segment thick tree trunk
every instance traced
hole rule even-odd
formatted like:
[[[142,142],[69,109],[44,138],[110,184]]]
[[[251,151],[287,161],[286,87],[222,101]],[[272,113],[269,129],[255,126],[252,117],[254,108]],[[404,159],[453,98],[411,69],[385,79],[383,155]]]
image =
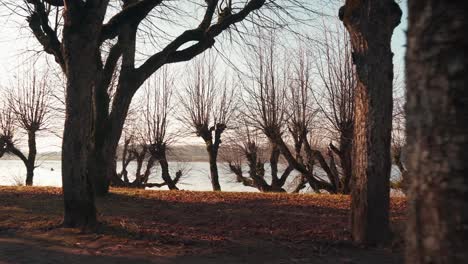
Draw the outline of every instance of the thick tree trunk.
[[[113,97],[111,109],[109,113],[110,96],[108,93],[110,80],[102,82],[105,78],[100,79],[100,86],[94,91],[95,123],[94,139],[95,141],[95,164],[91,164],[93,179],[95,179],[95,190],[97,195],[100,196],[107,194],[111,184],[119,185],[123,182],[117,177],[116,168],[116,155],[117,149],[131,102],[136,91],[141,84],[136,81],[134,77],[134,62],[137,26],[131,23],[122,26],[118,39],[118,55],[116,58],[122,57],[118,83],[115,93]],[[124,2],[124,8],[137,2],[137,0],[128,0]],[[110,77],[113,73],[109,75],[110,72],[103,72],[103,75]]]
[[[91,105],[92,97],[92,83],[89,76],[93,76],[92,67],[82,66],[92,64],[88,60],[83,63],[70,63],[71,68],[73,64],[84,70],[70,68],[67,78],[67,90],[66,109],[67,117],[65,121],[62,151],[62,182],[65,206],[64,223],[64,227],[93,227],[96,223],[96,211],[94,203],[94,194],[92,184],[92,180],[88,171],[88,161],[90,150],[92,119],[92,109]],[[79,53],[79,43],[70,43],[70,53],[74,52]],[[80,57],[89,57],[94,53],[87,53],[90,55],[81,54]],[[77,54],[73,57],[79,62]]]
[[[355,119],[353,153],[353,175],[351,211],[351,221],[352,237],[355,242],[373,245],[385,242],[389,236],[389,183],[391,164],[390,147],[392,120],[392,95],[393,69],[391,45],[391,38],[394,29],[400,22],[401,10],[394,0],[347,0],[345,5],[340,10],[340,16],[350,35],[353,52],[353,60],[356,66],[358,83],[355,94]]]
[[[66,116],[63,135],[62,158],[62,181],[64,200],[64,227],[72,227],[93,228],[97,223],[93,188],[88,166],[94,146],[92,139],[93,119],[93,91],[96,86],[96,76],[99,62],[96,55],[99,51],[100,26],[103,20],[107,3],[103,1],[100,6],[94,6],[85,11],[79,9],[76,3],[68,3],[64,11],[63,50],[65,65],[64,69],[67,77],[66,96]]]
[[[93,153],[90,153],[91,158],[88,167],[90,176],[93,182],[94,191],[97,196],[103,196],[108,193],[110,182],[107,173],[111,168],[111,162],[108,161],[107,157],[104,157],[100,150],[101,149],[94,149]]]
[[[112,131],[107,128],[107,126],[109,115],[109,108],[110,98],[108,94],[108,89],[107,85],[101,85],[101,78],[103,78],[102,73],[99,77],[98,85],[94,90],[93,104],[94,110],[94,129],[93,133],[94,147],[92,155],[93,159],[90,160],[89,169],[93,183],[95,194],[98,196],[102,196],[108,193],[110,182],[110,175],[106,175],[112,166],[108,155],[113,153],[106,153],[106,144]]]
[[[408,212],[406,263],[417,264],[468,263],[468,151],[468,90],[466,86],[468,82],[468,58],[466,54],[468,47],[468,25],[466,1],[454,1],[415,0],[408,1],[409,11],[408,46],[406,59],[407,91],[407,114],[408,170],[410,186],[408,192],[409,205]]]
[[[135,90],[133,86],[127,85],[125,81],[122,81],[120,85],[125,85],[125,88],[119,87],[118,91],[114,97],[111,114],[109,116],[105,117],[98,115],[101,118],[96,119],[96,123],[103,122],[105,125],[96,126],[94,134],[95,139],[95,147],[93,155],[95,157],[90,164],[90,170],[94,183],[96,195],[100,196],[107,195],[112,179],[116,177],[116,153],[118,145],[123,129],[128,112]],[[102,104],[106,105],[103,101]]]

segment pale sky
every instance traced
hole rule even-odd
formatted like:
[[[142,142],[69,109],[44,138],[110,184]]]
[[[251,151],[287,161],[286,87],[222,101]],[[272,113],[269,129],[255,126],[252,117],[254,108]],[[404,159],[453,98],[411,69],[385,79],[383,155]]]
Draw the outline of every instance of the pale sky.
[[[0,19],[3,25],[0,29],[0,70],[2,73],[0,76],[0,91],[7,88],[12,79],[18,72],[18,68],[25,64],[30,64],[33,59],[37,57],[32,49],[38,50],[38,46],[36,41],[33,37],[26,25],[22,20],[14,17],[8,21],[6,17],[0,17]],[[395,54],[394,59],[395,69],[400,76],[404,76],[404,61],[406,37],[405,31],[407,27],[407,13],[406,0],[399,2],[403,12],[401,24],[395,29],[392,41],[392,48]],[[60,151],[60,139],[53,136],[49,136],[38,140],[38,148],[39,152],[56,151]],[[185,140],[187,144],[199,144],[202,142],[199,139],[193,138]]]

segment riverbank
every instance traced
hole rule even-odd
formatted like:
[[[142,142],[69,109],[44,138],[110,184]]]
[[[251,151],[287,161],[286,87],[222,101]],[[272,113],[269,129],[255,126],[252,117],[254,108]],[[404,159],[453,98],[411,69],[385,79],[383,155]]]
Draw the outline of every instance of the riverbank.
[[[0,187],[0,263],[135,263],[244,263],[401,263],[400,239],[387,248],[375,249],[356,248],[351,244],[348,227],[349,197],[340,195],[308,195],[213,192],[168,191],[152,191],[113,189],[109,196],[97,200],[100,225],[96,234],[82,233],[78,230],[60,228],[62,213],[61,189],[57,188],[31,187]],[[404,198],[392,198],[392,226],[398,236],[404,218],[405,202]]]

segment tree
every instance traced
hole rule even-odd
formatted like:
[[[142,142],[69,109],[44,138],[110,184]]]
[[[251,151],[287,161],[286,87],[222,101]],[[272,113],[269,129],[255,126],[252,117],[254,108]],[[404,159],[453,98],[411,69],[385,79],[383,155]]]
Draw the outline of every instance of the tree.
[[[4,156],[7,152],[11,152],[11,144],[15,142],[14,141],[13,137],[15,133],[14,118],[12,112],[8,110],[8,106],[5,102],[0,109],[0,158]]]
[[[352,172],[352,157],[354,126],[354,100],[356,85],[357,85],[355,69],[352,60],[352,53],[349,39],[344,28],[337,24],[336,30],[324,24],[323,27],[324,37],[323,41],[317,48],[318,60],[317,58],[316,66],[323,89],[321,93],[315,92],[314,95],[322,114],[328,122],[339,145],[335,146],[332,142],[329,147],[338,157],[340,161],[341,169],[343,175],[340,184],[340,192],[346,194],[350,194],[350,183]]]
[[[186,87],[184,93],[179,96],[183,110],[181,118],[182,123],[191,128],[192,131],[205,142],[206,148],[209,158],[211,182],[214,191],[221,191],[219,180],[217,161],[222,135],[228,127],[235,108],[234,88],[228,88],[227,77],[219,79],[215,70],[216,62],[214,58],[209,56],[205,59],[200,59],[194,63],[194,73]]]
[[[146,88],[145,92],[146,106],[143,113],[145,127],[143,136],[148,144],[148,149],[152,159],[158,161],[161,168],[161,175],[163,180],[170,190],[179,190],[176,186],[178,180],[180,176],[175,179],[172,178],[169,171],[169,165],[167,159],[167,150],[174,141],[176,137],[175,131],[170,131],[170,117],[173,113],[174,106],[172,100],[174,80],[168,76],[167,68],[165,69],[158,78],[155,78],[154,82],[151,86]]]
[[[184,19],[190,16],[182,11],[179,1],[175,3],[161,0],[123,0],[121,8],[115,7],[114,12],[108,12],[114,2],[107,0],[28,0],[19,5],[17,1],[4,0],[0,3],[8,6],[10,10],[26,11],[27,21],[30,29],[47,54],[53,56],[62,69],[67,79],[65,105],[66,116],[63,135],[62,156],[62,166],[63,188],[65,208],[64,223],[65,227],[93,227],[96,223],[96,215],[93,186],[98,195],[107,193],[110,179],[116,177],[115,156],[126,116],[133,96],[145,80],[165,64],[188,61],[213,46],[218,35],[242,21],[254,11],[261,8],[267,0],[229,1],[229,6],[223,1],[204,1],[204,13],[200,19],[194,19],[196,25],[185,30],[167,43],[160,44],[163,48],[146,58],[141,59],[141,64],[136,64],[136,45],[143,19],[152,18],[159,11],[176,11],[169,14],[168,19],[176,22],[178,18]],[[116,71],[118,78],[116,87],[111,99],[109,88]],[[106,14],[111,14],[109,19],[105,22]],[[193,2],[191,7],[200,5]],[[219,10],[229,11],[220,13]],[[189,6],[191,1],[186,1]]]
[[[379,244],[388,239],[390,233],[389,226],[389,182],[391,166],[390,148],[392,120],[392,95],[393,69],[391,45],[391,38],[395,27],[399,24],[402,13],[397,3],[393,0],[347,0],[344,6],[339,9],[339,16],[349,33],[353,52],[352,57],[357,71],[357,85],[355,93],[355,107],[353,153],[353,168],[351,214],[351,227],[353,240],[358,243],[371,244]]]
[[[310,69],[309,63],[303,55],[299,57],[292,72],[289,60],[281,57],[274,32],[262,32],[258,35],[260,44],[254,48],[250,58],[254,58],[249,64],[249,76],[252,83],[242,83],[247,94],[244,100],[245,110],[245,116],[251,126],[261,131],[268,139],[272,148],[272,156],[269,162],[277,164],[280,154],[287,160],[289,166],[300,172],[307,180],[312,188],[317,191],[324,190],[334,193],[338,190],[337,175],[333,173],[320,151],[313,148],[310,142],[312,119],[314,115],[310,92],[311,88]],[[315,162],[319,163],[321,168],[327,173],[328,182],[313,174]],[[286,179],[276,176],[277,168],[274,173],[272,173],[273,181],[277,186],[283,186]],[[287,130],[294,142],[294,154],[290,149],[287,142],[287,134]],[[283,67],[279,61],[284,61]]]
[[[47,128],[51,109],[51,91],[46,79],[46,75],[39,77],[33,69],[32,74],[26,73],[18,79],[16,85],[7,95],[7,105],[3,111],[10,111],[4,116],[5,121],[4,148],[4,152],[12,154],[18,157],[24,164],[26,168],[26,185],[30,186],[33,185],[34,170],[36,166],[37,149],[36,144],[37,133]],[[9,123],[19,128],[25,132],[27,136],[28,154],[26,155],[18,146],[14,137],[13,128],[8,128]]]
[[[136,159],[136,157],[133,153],[132,151],[131,144],[132,144],[134,139],[134,135],[126,133],[125,128],[124,129],[123,146],[121,160],[121,171],[118,175],[119,178],[123,180],[123,182],[127,184],[130,183],[128,176],[128,172],[127,168],[130,163]]]
[[[408,173],[405,158],[406,135],[405,130],[405,120],[406,122],[404,107],[404,98],[400,97],[401,98],[395,98],[394,103],[392,136],[391,147],[392,161],[394,165],[396,165],[400,173],[400,177],[398,181],[392,183],[396,189],[399,189],[406,193],[408,182]]]
[[[114,185],[125,187],[135,188],[158,187],[168,186],[169,190],[177,190],[177,184],[183,175],[183,170],[179,170],[175,172],[175,177],[171,178],[167,157],[167,153],[170,149],[171,145],[176,141],[179,133],[170,125],[174,110],[173,94],[174,78],[170,76],[167,67],[149,79],[146,83],[143,95],[139,104],[133,104],[130,110],[130,118],[125,125],[121,156],[122,169],[118,177],[121,181],[114,181]],[[154,168],[158,162],[161,168],[162,183],[157,183],[149,182]],[[127,169],[128,165],[135,161],[136,163],[136,170],[134,180],[130,182]]]
[[[283,187],[291,171],[289,167],[282,175],[278,175],[278,165],[281,152],[275,138],[281,137],[285,133],[287,115],[286,108],[286,97],[287,87],[286,72],[282,65],[279,64],[280,59],[276,60],[278,53],[277,44],[274,39],[275,35],[272,31],[265,35],[261,32],[258,36],[258,44],[248,56],[253,59],[249,63],[249,73],[252,83],[244,83],[244,88],[246,92],[246,99],[244,99],[244,110],[243,116],[246,121],[247,125],[262,132],[268,140],[270,150],[271,182],[271,186],[269,191],[284,191]],[[250,141],[249,152],[251,166],[259,162],[253,159],[255,149]],[[250,173],[252,175],[252,168]]]
[[[468,146],[468,90],[466,86],[468,82],[468,61],[465,53],[468,48],[468,38],[466,34],[468,23],[466,16],[468,9],[465,1],[420,1],[414,0],[408,1],[409,17],[406,63],[407,111],[408,172],[410,184],[408,194],[409,203],[408,208],[409,213],[407,235],[406,263],[416,264],[425,263],[468,263],[468,252],[465,247],[468,236],[468,155],[466,150]]]
[[[279,178],[278,175],[279,152],[277,148],[272,147],[272,144],[268,144],[269,142],[265,142],[265,137],[262,132],[254,127],[250,126],[246,117],[240,114],[238,123],[229,139],[229,143],[224,150],[223,160],[227,163],[229,170],[236,175],[236,181],[246,186],[257,188],[260,192],[285,192],[284,186],[288,177],[293,170],[292,166],[287,166]],[[270,176],[270,183],[267,182],[266,168],[265,168],[269,156]],[[248,170],[247,176],[244,175],[244,164],[246,163]]]

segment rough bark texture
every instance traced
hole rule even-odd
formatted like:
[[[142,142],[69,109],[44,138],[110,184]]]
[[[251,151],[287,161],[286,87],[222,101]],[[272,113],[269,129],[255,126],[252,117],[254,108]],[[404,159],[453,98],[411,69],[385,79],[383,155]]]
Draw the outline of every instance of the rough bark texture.
[[[468,263],[468,151],[468,90],[466,86],[468,82],[468,59],[466,55],[468,48],[468,38],[466,34],[468,27],[467,17],[468,9],[465,1],[448,1],[421,0],[417,1],[408,1],[409,13],[408,47],[406,60],[407,70],[407,126],[409,190],[409,216],[408,220],[406,262],[411,264],[428,263],[438,264],[445,263]]]
[[[62,182],[65,208],[64,217],[64,227],[72,227],[93,228],[96,224],[96,211],[94,203],[94,195],[91,178],[88,169],[88,161],[93,158],[92,151],[94,147],[92,143],[93,115],[93,90],[96,85],[95,81],[98,68],[98,62],[95,56],[99,51],[100,28],[105,12],[106,1],[102,1],[101,5],[89,9],[85,12],[80,9],[85,8],[77,3],[68,3],[65,8],[64,13],[63,48],[67,81],[66,90],[66,116],[63,135],[62,156]]]
[[[17,6],[29,13],[27,20],[30,28],[46,53],[53,55],[56,61],[61,67],[67,78],[66,93],[66,116],[63,139],[62,160],[62,173],[65,207],[64,226],[90,227],[94,225],[96,221],[94,202],[94,189],[104,195],[108,189],[109,177],[119,180],[115,172],[115,158],[116,148],[122,132],[122,127],[128,111],[128,106],[135,92],[150,76],[164,65],[190,60],[214,45],[216,37],[233,25],[243,20],[252,12],[262,7],[266,0],[250,0],[238,12],[230,14],[214,23],[213,19],[218,1],[208,1],[204,17],[199,26],[186,30],[176,37],[158,52],[150,56],[139,67],[135,69],[136,39],[138,24],[148,16],[149,12],[162,3],[161,0],[124,0],[122,10],[103,23],[110,0],[89,0],[85,1],[65,0],[29,0]],[[109,105],[110,97],[107,92],[121,57],[118,85],[113,98],[112,111],[101,111]],[[55,29],[50,25],[49,12],[53,6],[63,6],[62,18],[57,18]],[[101,45],[107,40],[118,38],[118,42],[110,49],[106,62],[102,61]],[[57,30],[63,23],[63,33],[57,35]],[[63,41],[58,40],[61,34]]]
[[[340,10],[339,15],[350,35],[353,52],[353,60],[356,66],[358,81],[355,97],[355,125],[354,130],[352,196],[351,225],[353,240],[358,243],[371,244],[382,244],[389,236],[389,183],[391,164],[390,148],[392,121],[392,93],[393,71],[391,44],[391,38],[394,29],[400,22],[402,12],[394,0],[347,0],[345,4]]]
[[[94,181],[95,192],[98,196],[102,196],[108,193],[112,179],[118,178],[116,175],[116,154],[117,148],[123,129],[126,118],[130,107],[131,101],[139,85],[134,79],[134,62],[136,39],[136,26],[130,23],[123,27],[116,46],[121,51],[116,54],[122,53],[122,66],[119,77],[117,89],[109,111],[109,107],[108,82],[104,82],[95,93],[94,101],[95,115],[95,122],[94,139],[95,145],[94,152],[95,160],[90,164],[92,177]],[[134,2],[128,0],[127,4]],[[109,74],[104,71],[103,75]]]

